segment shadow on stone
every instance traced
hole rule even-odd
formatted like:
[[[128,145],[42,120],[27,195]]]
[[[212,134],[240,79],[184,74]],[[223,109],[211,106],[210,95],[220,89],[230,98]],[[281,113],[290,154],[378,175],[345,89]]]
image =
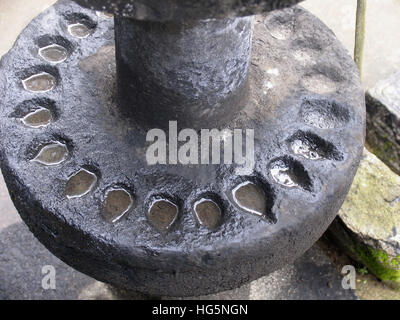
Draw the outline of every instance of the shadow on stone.
[[[8,299],[47,300],[73,299],[90,300],[141,300],[155,298],[132,292],[125,292],[93,279],[73,269],[51,254],[33,235],[23,223],[16,223],[0,231],[0,300]],[[284,300],[357,299],[352,291],[342,289],[341,284],[342,279],[330,262],[323,250],[316,244],[292,265],[288,265],[284,268],[237,289],[207,296],[195,297],[186,299],[226,300],[239,299],[247,300],[249,299]],[[42,285],[42,268],[47,265],[52,265],[56,271],[56,290],[43,290]]]
[[[0,231],[0,300],[8,299],[12,300],[17,299],[37,300],[80,299],[84,300],[88,299],[105,300],[127,298],[124,296],[120,297],[115,290],[113,290],[106,284],[89,277],[73,269],[51,254],[33,235],[23,223],[16,223]],[[42,268],[49,265],[54,266],[56,273],[56,289],[43,290],[42,286],[42,280],[48,273],[42,274]],[[129,294],[129,299],[145,299],[142,295]]]

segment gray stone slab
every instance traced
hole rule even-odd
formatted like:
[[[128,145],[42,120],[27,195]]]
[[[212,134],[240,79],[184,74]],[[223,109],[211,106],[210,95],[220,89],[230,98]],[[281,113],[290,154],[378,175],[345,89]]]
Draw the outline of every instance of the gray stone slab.
[[[350,191],[340,211],[339,216],[329,229],[333,239],[345,253],[368,268],[370,272],[387,284],[395,288],[400,288],[400,236],[398,232],[400,228],[400,176],[395,174],[382,162],[369,152],[364,150],[363,157]]]
[[[387,165],[398,174],[400,174],[400,72],[396,72],[387,79],[381,81],[374,87],[367,91],[366,97],[367,109],[367,135],[366,140],[368,145],[371,150],[376,155]]]

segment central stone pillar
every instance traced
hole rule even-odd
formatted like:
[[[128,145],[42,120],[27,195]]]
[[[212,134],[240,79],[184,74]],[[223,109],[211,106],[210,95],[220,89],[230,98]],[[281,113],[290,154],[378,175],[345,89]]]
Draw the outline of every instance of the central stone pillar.
[[[246,104],[248,71],[250,61],[253,17],[247,17],[230,19],[166,22],[140,21],[116,15],[115,22],[118,99],[120,108],[137,123],[146,128],[168,128],[168,121],[177,120],[179,128],[216,128],[227,125]]]

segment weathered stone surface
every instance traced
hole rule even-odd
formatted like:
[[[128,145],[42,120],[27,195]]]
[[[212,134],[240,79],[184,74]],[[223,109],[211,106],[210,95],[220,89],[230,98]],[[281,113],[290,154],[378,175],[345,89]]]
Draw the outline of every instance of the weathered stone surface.
[[[368,151],[364,150],[363,157],[351,189],[337,218],[330,228],[330,232],[343,248],[356,260],[364,264],[379,278],[391,284],[400,286],[400,177],[395,174],[383,163]]]
[[[88,300],[117,300],[125,299],[136,300],[149,299],[149,297],[135,293],[116,289],[80,273],[68,266],[49,252],[33,235],[23,222],[19,222],[4,228],[0,227],[0,300],[4,299],[11,300],[19,299],[28,300],[67,300],[71,299]],[[316,243],[311,249],[293,263],[267,276],[236,289],[212,295],[189,298],[193,299],[219,299],[223,300],[242,299],[258,300],[265,299],[272,300],[357,299],[353,290],[344,290],[341,286],[342,277],[332,265],[322,249]],[[43,290],[41,282],[44,276],[42,268],[49,265],[54,266],[56,273],[56,289]]]
[[[387,79],[381,81],[373,88],[367,91],[366,97],[367,109],[367,135],[366,140],[368,145],[375,155],[379,158],[394,171],[400,175],[400,72],[397,72]]]
[[[253,17],[247,17],[232,19],[206,20],[186,22],[156,22],[140,21],[116,16],[114,20],[118,93],[118,104],[127,116],[143,127],[164,129],[168,127],[167,119],[176,120],[179,128],[191,128],[196,129],[224,127],[236,118],[239,112],[243,110],[248,98],[248,73],[251,60]]]
[[[106,10],[110,12],[140,20],[167,21],[206,19],[253,15],[257,13],[266,12],[276,9],[279,9],[294,5],[303,0],[243,0],[239,1],[235,0],[165,0],[161,1],[157,0],[73,0],[86,8],[98,10]]]
[[[0,101],[0,153],[2,170],[17,209],[34,234],[56,255],[77,269],[116,286],[157,295],[197,295],[232,289],[275,270],[291,262],[309,248],[318,239],[334,218],[349,189],[360,158],[364,141],[364,95],[354,63],[330,30],[311,15],[299,8],[286,9],[255,18],[249,81],[251,97],[237,119],[227,124],[228,128],[255,128],[255,168],[245,180],[252,181],[263,189],[267,200],[267,208],[274,221],[265,221],[234,206],[226,194],[244,178],[236,176],[234,165],[166,165],[148,166],[145,157],[145,133],[121,115],[115,103],[115,55],[113,49],[113,20],[100,18],[93,12],[67,1],[61,1],[31,23],[1,63],[0,88],[6,88]],[[343,157],[329,157],[312,161],[291,152],[289,141],[298,131],[311,132],[334,145]],[[106,190],[117,185],[131,191],[138,204],[116,224],[110,224],[101,216],[101,206]],[[179,215],[167,235],[161,235],[148,223],[145,213],[154,195],[160,195],[179,205]],[[39,98],[50,109],[49,99],[54,102],[57,120],[42,129],[28,128],[18,121],[16,110],[26,105],[34,105]],[[192,204],[205,193],[213,194],[222,210],[222,222],[214,232],[200,227],[192,213]],[[73,48],[66,60],[51,66],[37,54],[39,40],[49,34],[63,37]],[[30,161],[39,147],[54,140],[62,142],[69,148],[68,158],[57,166],[46,166]],[[95,188],[83,196],[70,199],[65,195],[66,182],[81,168],[86,168],[99,178]],[[38,94],[23,90],[20,80],[39,72],[47,72],[56,78],[57,86],[51,91]],[[271,164],[278,160],[284,163],[283,169],[296,184],[277,183],[271,172]],[[68,25],[78,20],[93,29],[87,38],[74,37],[68,30]]]
[[[398,30],[400,30],[400,0],[370,0],[366,12],[366,34],[364,56],[363,60],[362,85],[367,89],[374,87],[379,81],[385,79],[398,70],[400,70],[400,57],[399,50]],[[307,0],[301,3],[301,5],[322,20],[329,28],[333,30],[336,36],[351,54],[354,49],[354,39],[357,1],[341,0]]]

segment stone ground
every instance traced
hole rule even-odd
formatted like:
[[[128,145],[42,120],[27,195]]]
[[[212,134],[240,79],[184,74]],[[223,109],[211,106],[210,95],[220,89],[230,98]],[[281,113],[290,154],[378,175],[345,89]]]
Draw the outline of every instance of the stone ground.
[[[38,242],[22,222],[17,222],[5,228],[0,231],[0,299],[121,299],[130,298],[141,299],[146,298],[138,294],[128,295],[115,292],[108,286],[72,269],[50,253],[47,249]],[[325,253],[318,245],[314,245],[309,251],[294,264],[286,267],[274,273],[235,290],[198,298],[205,299],[277,299],[281,300],[288,299],[357,299],[352,291],[343,289],[341,285],[342,278],[333,266]],[[47,265],[54,266],[56,273],[56,290],[44,290],[41,285],[43,276],[42,268]]]
[[[398,30],[400,30],[400,0],[367,0],[366,29],[366,37],[365,41],[363,73],[362,81],[365,88],[371,88],[380,80],[385,79],[394,72],[400,70],[400,40],[398,36]],[[356,0],[308,0],[303,2],[303,6],[308,10],[320,18],[326,25],[332,29],[338,38],[344,45],[349,52],[353,55],[356,4]]]
[[[48,252],[32,235],[19,217],[10,199],[2,177],[0,174],[0,299],[97,299],[146,298],[139,295],[124,295],[103,284],[72,269]],[[341,266],[353,263],[340,254],[327,241],[320,241],[292,265],[235,290],[205,297],[196,297],[207,299],[358,299],[354,292],[342,289]],[[385,78],[396,70],[400,70],[400,41],[397,34],[400,29],[400,0],[368,0],[366,45],[365,52],[363,82],[366,88],[372,87],[377,81]],[[9,50],[18,35],[30,20],[55,1],[51,0],[0,0],[0,57]],[[321,18],[336,34],[350,52],[353,50],[355,1],[343,0],[308,0],[303,3],[304,7]],[[358,274],[356,295],[363,299],[400,299],[400,294],[386,287],[369,274],[364,273]],[[43,290],[41,286],[42,277],[41,268],[46,265],[52,265],[56,268],[57,290]]]

